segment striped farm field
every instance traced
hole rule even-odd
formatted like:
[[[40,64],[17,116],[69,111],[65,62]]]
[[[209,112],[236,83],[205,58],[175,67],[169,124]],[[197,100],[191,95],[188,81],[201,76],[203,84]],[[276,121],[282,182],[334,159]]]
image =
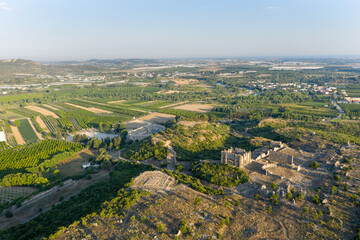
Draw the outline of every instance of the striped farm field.
[[[79,144],[75,143],[56,140],[45,140],[35,143],[26,145],[21,147],[11,148],[0,152],[0,177],[11,171],[18,169],[22,169],[28,167],[32,167],[36,166],[44,160],[51,158],[54,155],[63,152],[78,151],[83,147]]]
[[[41,118],[49,131],[52,132],[56,132],[57,130],[56,128],[50,120],[46,117],[45,116],[41,116]]]
[[[29,119],[22,119],[18,121],[20,121],[20,124],[18,128],[20,133],[24,139],[27,143],[34,142],[38,141],[39,139],[34,131],[33,127],[30,124],[28,120]]]

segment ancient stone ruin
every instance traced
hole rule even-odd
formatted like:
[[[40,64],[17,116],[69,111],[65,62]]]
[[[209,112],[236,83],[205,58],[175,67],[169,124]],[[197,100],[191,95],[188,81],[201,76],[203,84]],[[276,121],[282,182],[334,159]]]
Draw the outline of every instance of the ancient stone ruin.
[[[245,166],[251,162],[252,161],[251,156],[251,151],[248,152],[243,149],[237,148],[231,148],[227,150],[223,150],[221,153],[221,163],[225,164],[229,164],[240,168]]]

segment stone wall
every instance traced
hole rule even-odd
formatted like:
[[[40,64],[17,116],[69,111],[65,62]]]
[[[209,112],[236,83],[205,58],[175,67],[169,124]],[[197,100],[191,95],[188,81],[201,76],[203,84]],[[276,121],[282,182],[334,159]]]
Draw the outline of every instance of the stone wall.
[[[293,165],[293,156],[287,155],[280,152],[272,151],[270,151],[269,156],[269,160],[272,162],[278,163],[280,164]]]

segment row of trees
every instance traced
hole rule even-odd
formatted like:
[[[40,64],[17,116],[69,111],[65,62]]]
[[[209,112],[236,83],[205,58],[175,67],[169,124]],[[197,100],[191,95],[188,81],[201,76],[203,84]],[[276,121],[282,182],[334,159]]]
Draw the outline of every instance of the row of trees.
[[[48,183],[48,179],[40,176],[38,174],[30,173],[18,173],[16,174],[10,174],[5,176],[0,182],[0,186],[2,187],[21,186],[34,186],[34,187],[47,184]]]

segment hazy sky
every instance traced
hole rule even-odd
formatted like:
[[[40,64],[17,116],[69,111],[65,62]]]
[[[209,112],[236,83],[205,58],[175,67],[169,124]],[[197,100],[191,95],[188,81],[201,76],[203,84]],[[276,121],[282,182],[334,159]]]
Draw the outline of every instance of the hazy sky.
[[[350,55],[360,55],[360,0],[95,0],[0,0],[0,59],[9,58],[19,58],[39,60],[82,60],[94,58],[104,59],[123,58],[162,58],[185,57],[236,57],[269,56]]]

